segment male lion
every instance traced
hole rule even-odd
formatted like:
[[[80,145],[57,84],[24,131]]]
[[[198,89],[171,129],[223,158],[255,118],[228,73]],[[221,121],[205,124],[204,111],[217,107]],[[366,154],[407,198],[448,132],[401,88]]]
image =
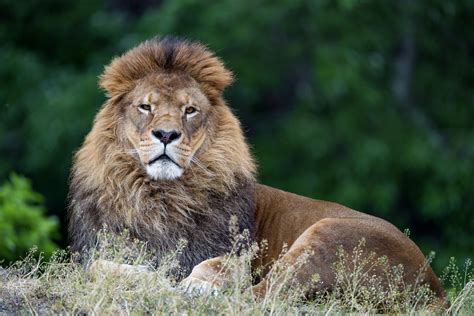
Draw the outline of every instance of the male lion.
[[[70,188],[69,229],[72,242],[72,250],[81,252],[93,246],[98,233],[106,224],[108,231],[117,232],[127,229],[132,237],[145,241],[159,260],[166,253],[175,249],[179,239],[187,239],[188,244],[180,259],[188,283],[192,285],[225,286],[225,278],[215,279],[223,256],[231,250],[232,242],[228,227],[231,216],[237,216],[240,231],[247,229],[255,241],[268,240],[268,253],[259,260],[259,264],[270,265],[280,254],[285,243],[290,247],[282,259],[290,264],[295,262],[302,253],[308,250],[314,254],[295,272],[294,281],[306,283],[312,275],[319,274],[321,282],[309,290],[308,295],[318,290],[331,290],[335,278],[332,266],[336,259],[336,249],[341,245],[348,250],[353,249],[363,237],[366,241],[365,249],[387,257],[391,265],[403,264],[406,284],[414,283],[418,271],[425,263],[425,258],[417,246],[394,226],[383,220],[334,203],[310,199],[256,183],[255,176],[256,169],[239,123],[222,97],[223,89],[231,83],[232,75],[218,58],[201,44],[164,38],[149,40],[112,61],[100,78],[100,85],[107,93],[108,99],[95,118],[94,125],[75,157]],[[440,299],[444,297],[442,286],[429,266],[422,274],[422,279]],[[268,289],[264,278],[251,289],[258,295],[263,295]]]

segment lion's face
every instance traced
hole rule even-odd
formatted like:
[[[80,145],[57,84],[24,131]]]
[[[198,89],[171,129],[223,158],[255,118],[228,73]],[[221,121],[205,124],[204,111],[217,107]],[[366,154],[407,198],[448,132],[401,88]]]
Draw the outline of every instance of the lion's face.
[[[205,124],[210,108],[210,103],[195,81],[188,76],[184,75],[163,73],[146,77],[125,97],[125,113],[124,132],[137,154],[142,165],[149,177],[155,180],[172,180],[181,176],[190,165],[197,151],[202,145],[206,138]]]

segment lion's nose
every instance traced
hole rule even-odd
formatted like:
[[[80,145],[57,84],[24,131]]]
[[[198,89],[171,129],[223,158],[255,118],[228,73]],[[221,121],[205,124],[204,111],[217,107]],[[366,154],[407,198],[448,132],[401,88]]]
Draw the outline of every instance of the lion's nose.
[[[154,136],[158,139],[165,145],[166,145],[172,142],[177,139],[181,136],[181,133],[178,132],[174,130],[170,131],[165,131],[161,129],[157,129],[152,131],[153,136]]]

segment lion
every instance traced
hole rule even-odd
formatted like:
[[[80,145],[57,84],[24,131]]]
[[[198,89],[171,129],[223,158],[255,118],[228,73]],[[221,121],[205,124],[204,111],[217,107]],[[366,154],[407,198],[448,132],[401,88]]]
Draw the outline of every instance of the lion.
[[[188,243],[180,258],[181,274],[176,277],[189,285],[205,288],[225,287],[231,281],[217,275],[224,259],[232,247],[232,238],[229,234],[229,220],[233,217],[237,218],[239,232],[248,231],[254,242],[267,241],[268,250],[254,265],[271,267],[287,244],[288,249],[281,259],[291,265],[306,251],[311,251],[311,256],[294,274],[294,281],[304,283],[317,274],[322,280],[308,289],[308,294],[329,290],[334,286],[335,276],[332,268],[335,261],[337,248],[353,249],[361,239],[365,240],[367,250],[387,257],[391,265],[404,265],[405,283],[413,284],[421,279],[414,279],[427,260],[415,243],[393,225],[384,220],[335,203],[311,199],[257,183],[255,164],[238,120],[224,100],[223,91],[233,80],[233,75],[213,53],[200,43],[168,38],[152,38],[111,61],[100,77],[100,85],[106,92],[107,100],[96,116],[92,129],[75,155],[70,184],[69,229],[72,251],[83,253],[95,245],[98,232],[106,226],[108,231],[116,233],[127,230],[132,237],[145,241],[159,262],[166,253],[174,250],[180,239],[186,239]],[[445,294],[432,268],[428,267],[422,271],[421,282],[426,283],[438,298],[443,299]],[[270,291],[264,274],[252,287],[253,294],[261,296]]]

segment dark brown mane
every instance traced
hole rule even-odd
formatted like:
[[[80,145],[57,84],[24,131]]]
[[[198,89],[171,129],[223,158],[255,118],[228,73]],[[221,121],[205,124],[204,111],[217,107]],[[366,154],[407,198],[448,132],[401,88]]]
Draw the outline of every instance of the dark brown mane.
[[[232,73],[225,68],[221,60],[214,56],[204,45],[197,43],[179,40],[175,38],[166,37],[162,39],[157,37],[143,43],[119,57],[114,59],[111,64],[106,67],[104,72],[100,78],[100,86],[105,89],[110,97],[129,92],[133,87],[136,81],[147,76],[148,74],[160,72],[184,72],[188,74],[201,85],[203,90],[211,100],[221,94],[224,88],[232,82]]]
[[[255,167],[238,120],[226,105],[221,96],[222,89],[231,82],[231,73],[225,69],[221,61],[200,44],[183,41],[160,40],[155,38],[144,43],[115,59],[106,67],[101,79],[101,86],[107,90],[109,98],[96,117],[93,127],[75,157],[71,178],[69,217],[69,229],[73,251],[82,252],[94,245],[98,231],[106,225],[109,231],[119,232],[126,228],[131,235],[146,242],[159,260],[165,253],[174,250],[180,238],[188,239],[188,248],[183,253],[181,264],[186,272],[203,260],[223,254],[230,249],[229,221],[232,216],[236,216],[241,228],[253,231],[255,205],[254,201]],[[152,181],[146,174],[137,158],[128,153],[130,148],[122,134],[120,122],[124,119],[121,111],[117,110],[122,96],[133,89],[137,80],[146,80],[148,75],[157,72],[180,72],[191,76],[198,84],[214,105],[208,119],[207,137],[210,143],[194,157],[197,162],[184,172],[180,178],[170,181]]]

